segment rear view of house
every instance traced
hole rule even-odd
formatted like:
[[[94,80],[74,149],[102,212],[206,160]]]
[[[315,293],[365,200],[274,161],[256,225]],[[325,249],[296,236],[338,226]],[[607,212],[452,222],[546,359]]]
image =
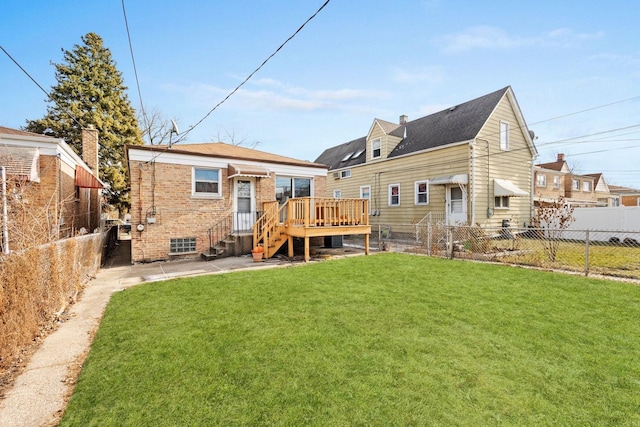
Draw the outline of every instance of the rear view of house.
[[[144,262],[196,256],[238,255],[247,253],[252,249],[254,225],[262,215],[267,204],[283,205],[289,199],[309,198],[325,195],[327,169],[324,165],[223,143],[183,144],[171,146],[127,146],[127,152],[131,186],[132,262]],[[224,241],[228,235],[233,235],[233,241]]]
[[[533,160],[537,152],[511,86],[413,121],[403,114],[396,124],[375,118],[366,136],[326,149],[315,161],[328,165],[327,196],[370,199],[371,224],[413,224],[426,220],[451,224],[478,224],[486,226],[500,226],[505,220],[522,226],[532,218],[532,199],[531,195]]]

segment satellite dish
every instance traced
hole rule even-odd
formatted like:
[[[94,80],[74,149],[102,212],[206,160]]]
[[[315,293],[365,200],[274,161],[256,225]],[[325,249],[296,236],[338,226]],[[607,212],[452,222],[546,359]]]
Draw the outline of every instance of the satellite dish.
[[[171,130],[171,133],[175,133],[177,135],[179,134],[179,130],[177,125],[175,121],[172,118],[171,121],[172,126]]]

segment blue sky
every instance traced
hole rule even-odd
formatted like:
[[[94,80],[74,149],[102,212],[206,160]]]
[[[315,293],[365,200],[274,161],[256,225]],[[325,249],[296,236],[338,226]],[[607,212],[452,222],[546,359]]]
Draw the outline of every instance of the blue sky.
[[[577,173],[603,172],[608,183],[640,188],[640,3],[634,1],[539,1],[535,2],[415,0],[377,1],[333,0],[241,89],[189,133],[186,143],[228,140],[229,135],[265,151],[313,161],[324,149],[366,135],[375,117],[394,122],[404,113],[412,120],[511,85],[529,127],[537,133],[538,163],[553,161],[562,152]],[[176,120],[182,132],[195,124],[253,71],[326,0],[262,0],[212,1],[124,0],[145,108]],[[84,34],[96,31],[109,47],[129,89],[128,95],[135,109],[140,106],[128,43],[121,0],[83,1],[41,1],[3,0],[0,44],[47,90],[55,84],[53,63],[62,62],[62,48],[71,50]],[[0,51],[0,125],[20,129],[27,119],[38,119],[46,113],[45,95]]]

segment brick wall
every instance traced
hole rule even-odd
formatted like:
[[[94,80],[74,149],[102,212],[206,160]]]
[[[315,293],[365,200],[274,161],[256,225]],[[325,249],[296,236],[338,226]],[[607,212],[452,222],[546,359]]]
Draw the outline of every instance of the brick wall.
[[[208,231],[214,225],[233,212],[233,179],[228,179],[227,168],[221,168],[220,182],[222,193],[222,199],[200,198],[192,196],[192,166],[160,163],[149,163],[130,161],[131,184],[132,262],[147,262],[184,257],[198,257],[199,253],[208,250],[210,245]],[[268,178],[255,178],[256,209],[260,211],[264,202],[275,200],[275,175]],[[180,255],[169,255],[170,243],[171,238],[196,238],[196,253]],[[326,181],[324,177],[316,177],[314,181],[316,197],[325,197]],[[138,224],[144,224],[144,231],[140,232],[136,230]],[[155,218],[155,223],[148,223],[149,216]]]

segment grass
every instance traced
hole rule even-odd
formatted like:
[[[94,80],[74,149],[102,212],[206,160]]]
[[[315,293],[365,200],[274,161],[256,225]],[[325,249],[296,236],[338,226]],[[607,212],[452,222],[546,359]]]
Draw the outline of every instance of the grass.
[[[495,241],[497,247],[501,247],[507,250],[512,249],[522,249],[523,251],[514,255],[510,255],[500,258],[499,261],[554,268],[559,268],[576,271],[585,271],[585,242],[563,241],[559,243],[556,262],[550,262],[544,251],[542,240],[528,239],[520,239],[516,241],[507,240],[503,241]],[[640,279],[640,247],[600,244],[596,242],[589,246],[589,273],[633,278]]]
[[[323,262],[294,268],[239,272],[141,285],[113,296],[60,426],[372,425],[640,425],[640,288],[634,285],[500,266],[390,253]]]

